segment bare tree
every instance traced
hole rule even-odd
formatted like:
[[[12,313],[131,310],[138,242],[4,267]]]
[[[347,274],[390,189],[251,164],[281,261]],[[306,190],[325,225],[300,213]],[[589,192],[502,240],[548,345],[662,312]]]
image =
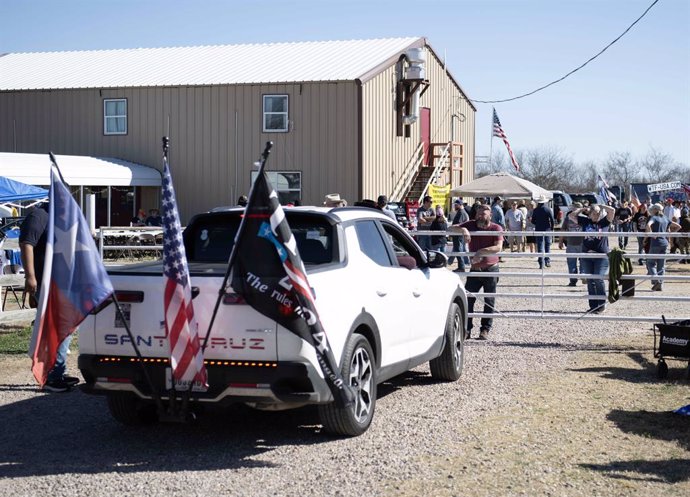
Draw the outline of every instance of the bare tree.
[[[649,152],[641,161],[643,176],[643,181],[654,183],[664,182],[674,180],[677,172],[675,163],[671,155],[651,147]]]
[[[564,187],[566,192],[573,193],[587,192],[596,190],[597,186],[598,166],[594,161],[589,161],[573,168],[570,174],[566,175],[564,179]]]
[[[604,177],[610,185],[619,185],[624,191],[628,191],[630,183],[639,181],[643,178],[640,172],[640,166],[632,158],[630,152],[614,152],[609,155],[604,167]]]
[[[521,175],[526,179],[548,190],[560,190],[563,186],[564,180],[570,173],[573,169],[574,165],[572,158],[565,155],[562,150],[554,148],[529,149],[523,156],[521,166]]]
[[[475,168],[475,177],[478,178],[490,174],[501,172],[510,172],[511,165],[509,168],[505,154],[494,152],[488,163],[477,164]]]

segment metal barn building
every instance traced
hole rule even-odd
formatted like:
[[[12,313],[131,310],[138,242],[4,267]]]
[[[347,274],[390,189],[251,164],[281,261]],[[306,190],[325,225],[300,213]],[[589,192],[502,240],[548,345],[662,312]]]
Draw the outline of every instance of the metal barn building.
[[[254,163],[268,140],[275,142],[267,167],[284,203],[298,199],[305,205],[321,205],[325,194],[337,192],[350,202],[386,193],[391,200],[418,199],[431,183],[456,186],[473,178],[475,130],[475,108],[424,37],[387,39],[166,48],[6,54],[0,56],[0,152],[78,155],[114,158],[162,170],[161,136],[170,136],[171,146],[169,157],[183,223],[193,214],[221,205],[235,204],[237,197],[249,191]],[[129,212],[158,206],[159,194],[155,187],[137,186],[110,208]]]

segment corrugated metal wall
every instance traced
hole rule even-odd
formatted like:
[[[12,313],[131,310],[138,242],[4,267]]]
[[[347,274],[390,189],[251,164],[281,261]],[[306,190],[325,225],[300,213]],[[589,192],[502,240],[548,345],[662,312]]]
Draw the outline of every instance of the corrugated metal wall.
[[[398,179],[403,173],[421,140],[419,121],[411,126],[411,134],[410,138],[396,136],[396,69],[395,64],[363,85],[363,194],[365,198],[375,199],[377,195],[382,193],[390,195]],[[420,100],[420,107],[427,107],[431,109],[431,142],[447,142],[451,140],[451,119],[453,114],[464,117],[455,119],[455,141],[464,143],[464,166],[462,180],[459,172],[454,173],[451,184],[455,186],[470,181],[474,176],[475,111],[446,72],[438,59],[427,49],[426,77],[431,84]]]
[[[116,157],[162,169],[161,137],[168,134],[171,139],[170,160],[183,222],[195,213],[221,205],[233,204],[239,195],[249,191],[251,167],[263,150],[266,141],[272,140],[275,144],[268,163],[268,170],[301,171],[303,203],[320,205],[326,193],[337,192],[353,200],[357,194],[359,181],[357,86],[354,82],[279,85],[205,86],[201,87],[34,91],[0,93],[0,152],[47,153]],[[290,133],[262,133],[262,98],[263,94],[289,94]],[[104,98],[128,98],[128,134],[124,136],[103,136],[103,102]]]

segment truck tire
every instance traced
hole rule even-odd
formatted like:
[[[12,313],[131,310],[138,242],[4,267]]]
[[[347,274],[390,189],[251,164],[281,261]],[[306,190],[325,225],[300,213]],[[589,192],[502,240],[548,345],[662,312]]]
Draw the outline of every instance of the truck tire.
[[[108,408],[113,418],[117,421],[128,426],[136,426],[152,424],[158,420],[155,405],[142,401],[133,394],[125,392],[112,392],[107,394]]]
[[[433,378],[445,381],[456,381],[461,377],[464,361],[464,341],[465,333],[463,316],[457,303],[452,303],[450,307],[445,328],[445,344],[440,356],[430,361],[430,371]]]
[[[333,402],[319,407],[319,415],[325,431],[334,435],[347,436],[358,436],[365,432],[371,424],[374,415],[377,391],[376,361],[370,343],[364,336],[357,334],[352,334],[346,344],[341,369],[344,382],[353,388],[355,395],[355,401],[353,406],[341,408]]]

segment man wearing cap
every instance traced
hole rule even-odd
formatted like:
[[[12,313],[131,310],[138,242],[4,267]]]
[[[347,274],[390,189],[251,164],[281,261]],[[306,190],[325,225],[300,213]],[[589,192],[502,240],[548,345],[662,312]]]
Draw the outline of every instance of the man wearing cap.
[[[377,201],[377,208],[394,221],[397,222],[396,216],[395,216],[394,212],[390,210],[387,206],[388,202],[386,195],[379,195]]]
[[[451,221],[451,225],[458,226],[468,221],[469,221],[469,215],[464,206],[463,200],[459,198],[453,202],[454,215]],[[463,236],[452,236],[453,252],[465,252],[467,248]],[[453,263],[456,257],[458,261],[458,267],[454,272],[464,272],[466,263],[464,256],[450,256],[448,262],[449,267]]]
[[[553,231],[555,222],[553,212],[549,206],[545,204],[548,199],[543,195],[535,199],[537,203],[537,207],[532,211],[531,222],[534,226],[536,231]],[[542,253],[549,254],[551,245],[551,236],[542,236],[536,235],[535,238],[538,253]],[[550,258],[547,256],[538,258],[539,268],[542,269],[544,265],[550,268]]]
[[[427,195],[423,199],[422,206],[417,209],[417,227],[418,231],[428,231],[430,228],[432,223],[436,217],[434,210],[432,207],[432,197]],[[417,235],[417,242],[423,250],[431,250],[431,237],[428,235]]]

